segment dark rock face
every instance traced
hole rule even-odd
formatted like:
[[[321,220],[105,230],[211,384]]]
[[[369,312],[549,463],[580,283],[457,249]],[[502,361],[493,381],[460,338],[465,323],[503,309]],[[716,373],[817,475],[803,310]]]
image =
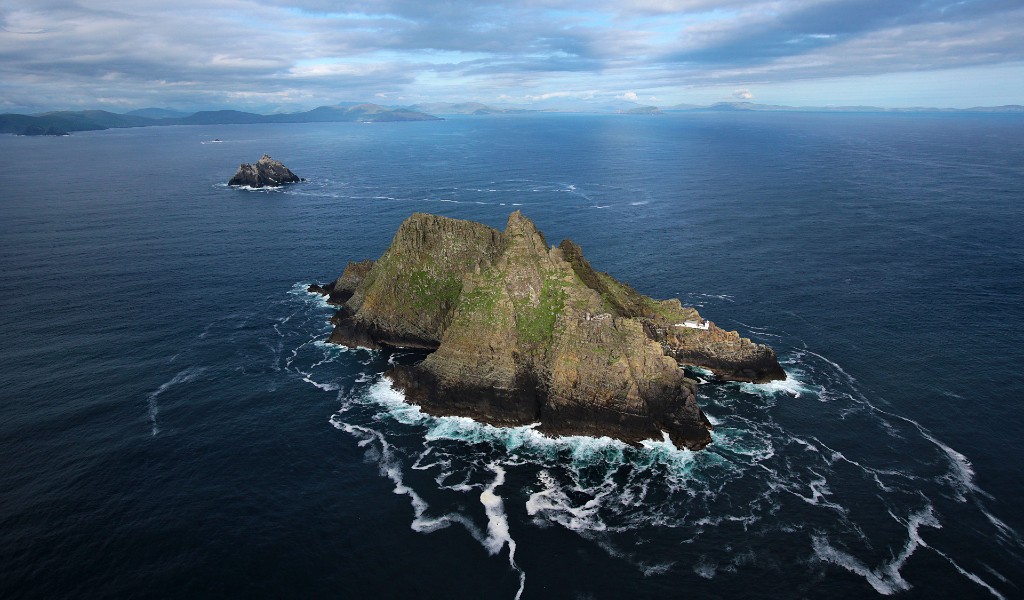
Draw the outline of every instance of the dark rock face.
[[[444,416],[457,415],[499,426],[516,426],[533,424],[541,420],[541,409],[543,401],[542,391],[538,389],[538,382],[527,372],[520,373],[513,379],[514,387],[510,388],[491,387],[471,381],[460,382],[441,379],[431,371],[407,366],[397,366],[387,373],[396,388],[403,390],[407,401],[420,406],[423,411],[434,416]]]
[[[278,187],[285,184],[298,182],[302,180],[280,162],[265,154],[255,163],[249,164],[241,164],[238,170],[229,182],[229,186],[242,186],[254,188],[273,187]]]
[[[546,434],[611,436],[633,444],[667,435],[675,445],[697,450],[711,443],[711,425],[696,402],[696,383],[683,375],[679,362],[710,368],[725,380],[764,381],[786,377],[771,350],[702,320],[695,309],[682,306],[678,300],[659,301],[646,297],[607,274],[595,271],[572,241],[550,248],[533,223],[516,211],[503,232],[475,223],[416,213],[402,224],[390,247],[379,260],[351,263],[334,283],[309,288],[340,305],[330,342],[377,349],[408,347],[433,351],[418,365],[396,367],[387,374],[397,388],[428,414],[465,416],[500,426],[537,424]]]

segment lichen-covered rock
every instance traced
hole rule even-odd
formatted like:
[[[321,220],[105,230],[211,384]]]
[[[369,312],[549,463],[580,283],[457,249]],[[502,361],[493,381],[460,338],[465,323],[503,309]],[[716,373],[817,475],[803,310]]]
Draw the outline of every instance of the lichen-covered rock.
[[[591,267],[578,246],[568,241],[551,248],[532,222],[517,211],[510,216],[503,232],[477,223],[417,213],[402,223],[390,247],[377,262],[351,263],[337,282],[313,289],[345,303],[333,320],[332,343],[373,348],[416,347],[434,351],[418,365],[396,367],[387,374],[408,399],[430,414],[465,416],[498,425],[538,424],[541,431],[555,435],[605,435],[633,443],[666,435],[678,446],[699,449],[710,443],[711,425],[696,403],[696,383],[686,378],[677,361],[708,367],[728,379],[755,381],[785,377],[771,350],[707,324],[704,329],[680,325],[703,322],[695,309],[682,307],[678,300],[657,302]]]
[[[238,170],[229,182],[229,186],[241,186],[254,188],[273,187],[278,187],[285,184],[298,182],[302,180],[279,161],[265,154],[256,163],[248,164],[241,164]]]

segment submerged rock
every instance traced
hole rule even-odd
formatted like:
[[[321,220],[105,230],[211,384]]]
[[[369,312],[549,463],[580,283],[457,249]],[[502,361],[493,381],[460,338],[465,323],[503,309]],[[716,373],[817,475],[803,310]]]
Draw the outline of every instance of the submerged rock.
[[[279,161],[272,158],[265,153],[256,163],[248,164],[241,164],[238,170],[227,184],[231,186],[244,186],[253,188],[276,187],[289,183],[298,182],[302,180]]]
[[[433,351],[416,366],[397,366],[386,374],[408,399],[429,414],[466,416],[496,425],[539,424],[539,431],[556,435],[610,436],[633,444],[667,435],[676,446],[699,449],[710,443],[711,425],[696,403],[696,383],[684,376],[680,363],[707,367],[724,379],[758,382],[786,378],[772,350],[703,321],[695,309],[682,306],[678,300],[656,301],[590,266],[579,247],[568,240],[550,248],[535,225],[518,211],[510,216],[504,232],[477,223],[418,213],[403,222],[389,248],[379,260],[351,263],[334,283],[309,287],[340,306],[329,341],[351,347],[386,348],[410,347]]]

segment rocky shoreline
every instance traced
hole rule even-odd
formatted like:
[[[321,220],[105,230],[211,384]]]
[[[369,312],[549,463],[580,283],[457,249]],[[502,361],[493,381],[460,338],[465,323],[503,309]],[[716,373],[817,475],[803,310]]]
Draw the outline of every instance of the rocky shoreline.
[[[502,232],[482,224],[419,213],[403,222],[388,250],[376,261],[350,262],[341,276],[329,284],[308,286],[338,307],[330,343],[375,349],[416,348],[432,352],[416,366],[397,366],[385,375],[427,414],[464,416],[499,426],[539,424],[538,430],[549,435],[609,436],[633,444],[667,435],[676,446],[697,450],[709,444],[712,426],[696,402],[696,382],[684,376],[681,364],[705,367],[724,380],[764,382],[787,377],[771,349],[704,321],[694,308],[683,307],[678,300],[655,301],[606,274],[594,270],[571,240],[549,247],[534,223],[516,211]]]
[[[287,184],[303,181],[280,162],[265,154],[256,163],[246,164],[241,164],[233,177],[229,180],[228,185],[232,186],[256,188],[271,187],[277,187]]]

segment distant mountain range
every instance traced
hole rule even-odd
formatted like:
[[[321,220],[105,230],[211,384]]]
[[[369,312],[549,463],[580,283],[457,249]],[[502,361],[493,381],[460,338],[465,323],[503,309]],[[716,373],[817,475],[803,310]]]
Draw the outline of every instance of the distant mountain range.
[[[136,110],[126,114],[121,114],[98,110],[48,112],[34,115],[0,114],[0,133],[11,133],[19,135],[66,135],[71,132],[100,130],[116,128],[179,125],[210,125],[266,123],[353,122],[381,122],[442,120],[438,117],[406,108],[391,108],[369,103],[357,104],[346,103],[340,105],[319,107],[310,111],[267,115],[232,110],[202,111],[190,114],[167,109],[151,108]]]
[[[921,107],[893,108],[858,106],[799,107],[741,102],[722,102],[709,105],[682,104],[660,107],[622,100],[598,100],[570,102],[564,98],[553,102],[541,102],[533,108],[518,106],[495,106],[474,102],[452,103],[424,103],[408,106],[388,107],[375,104],[346,102],[330,106],[322,106],[308,111],[267,115],[233,110],[199,111],[192,114],[165,108],[144,108],[121,114],[101,110],[57,111],[32,115],[14,114],[0,114],[0,132],[21,135],[66,135],[71,132],[148,126],[336,122],[384,122],[441,120],[437,115],[484,115],[546,112],[609,113],[639,115],[655,115],[684,112],[785,112],[942,113],[1024,113],[1024,105],[1009,105],[958,109]]]
[[[414,105],[406,108],[435,114],[450,115],[478,115],[532,112],[558,112],[612,114],[652,115],[681,112],[864,112],[911,113],[1024,113],[1024,105],[1011,105],[967,108],[963,109],[922,107],[900,108],[888,108],[869,106],[787,106],[738,101],[734,102],[721,102],[708,105],[690,104],[681,104],[666,106],[647,105],[619,98],[572,99],[559,97],[536,101],[528,105],[493,106],[475,102],[457,103],[431,103]]]
[[[536,112],[536,109],[516,108],[501,108],[483,104],[478,102],[449,103],[441,102],[429,103],[417,104],[406,107],[407,109],[436,115],[478,115],[501,114],[532,112]]]
[[[681,104],[659,109],[664,112],[754,111],[769,112],[874,112],[907,113],[937,112],[950,113],[1024,113],[1024,105],[1008,105],[988,107],[976,107],[960,109],[950,108],[916,107],[894,108],[888,108],[869,106],[848,106],[798,107],[779,105],[760,104],[749,102],[721,102],[706,106],[689,104]]]

